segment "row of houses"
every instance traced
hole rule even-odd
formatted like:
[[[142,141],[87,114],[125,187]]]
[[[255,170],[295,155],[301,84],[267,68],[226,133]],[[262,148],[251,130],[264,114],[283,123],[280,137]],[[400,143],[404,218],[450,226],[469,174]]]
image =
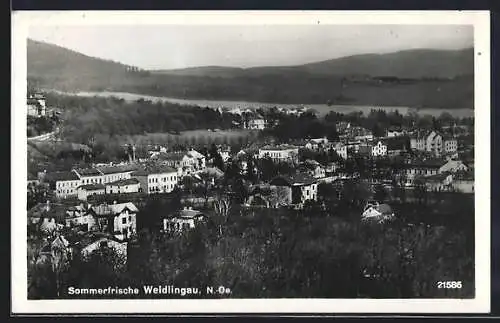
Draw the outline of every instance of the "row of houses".
[[[458,143],[457,139],[450,136],[445,136],[433,130],[425,133],[417,133],[410,137],[410,145],[411,149],[421,151],[429,152],[437,157],[441,156],[445,154],[453,153],[457,152],[458,148]]]

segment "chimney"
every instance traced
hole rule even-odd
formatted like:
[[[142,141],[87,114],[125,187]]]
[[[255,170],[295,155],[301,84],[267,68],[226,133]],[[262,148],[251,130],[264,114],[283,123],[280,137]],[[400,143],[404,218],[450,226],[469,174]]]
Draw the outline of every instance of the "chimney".
[[[135,143],[132,147],[133,156],[132,157],[132,161],[134,161],[135,163],[136,159],[136,148]]]

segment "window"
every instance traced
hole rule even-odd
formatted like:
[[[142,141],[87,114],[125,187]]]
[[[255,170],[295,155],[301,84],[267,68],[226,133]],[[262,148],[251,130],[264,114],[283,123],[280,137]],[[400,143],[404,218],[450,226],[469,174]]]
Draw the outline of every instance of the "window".
[[[122,219],[122,224],[126,224],[127,222],[127,218],[125,217],[123,218]]]
[[[129,222],[133,221],[132,220],[132,218],[130,214],[128,218]]]

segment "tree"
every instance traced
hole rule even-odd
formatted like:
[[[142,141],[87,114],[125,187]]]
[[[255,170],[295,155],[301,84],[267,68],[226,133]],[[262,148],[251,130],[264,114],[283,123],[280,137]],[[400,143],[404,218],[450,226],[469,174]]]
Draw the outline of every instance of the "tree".
[[[385,189],[381,184],[375,186],[375,188],[374,199],[382,203],[386,200],[387,196],[387,193]]]
[[[217,225],[219,238],[222,237],[223,233],[223,228],[227,223],[229,219],[228,217],[232,206],[229,199],[227,197],[223,196],[219,196],[214,202],[214,208],[216,215],[216,216],[215,220]]]

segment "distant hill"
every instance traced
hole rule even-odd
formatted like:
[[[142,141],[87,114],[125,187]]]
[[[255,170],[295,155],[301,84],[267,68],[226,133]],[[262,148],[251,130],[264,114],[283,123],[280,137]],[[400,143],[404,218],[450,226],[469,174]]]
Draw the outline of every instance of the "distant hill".
[[[216,66],[198,67],[182,69],[151,71],[155,73],[174,75],[225,77],[258,76],[273,74],[307,74],[340,76],[353,75],[362,75],[374,77],[379,76],[390,76],[402,78],[451,78],[463,75],[474,75],[474,54],[472,48],[460,50],[443,50],[421,49],[401,51],[387,54],[370,54],[356,55],[296,66],[258,67],[244,69],[238,68]]]
[[[66,91],[118,91],[187,99],[232,100],[277,103],[299,103],[303,104],[322,103],[426,107],[433,108],[471,108],[473,104],[473,49],[452,51],[423,49],[403,51],[394,53],[357,55],[297,66],[241,68],[211,66],[172,70],[147,71],[120,63],[87,56],[62,47],[28,39],[28,84],[33,87]]]

